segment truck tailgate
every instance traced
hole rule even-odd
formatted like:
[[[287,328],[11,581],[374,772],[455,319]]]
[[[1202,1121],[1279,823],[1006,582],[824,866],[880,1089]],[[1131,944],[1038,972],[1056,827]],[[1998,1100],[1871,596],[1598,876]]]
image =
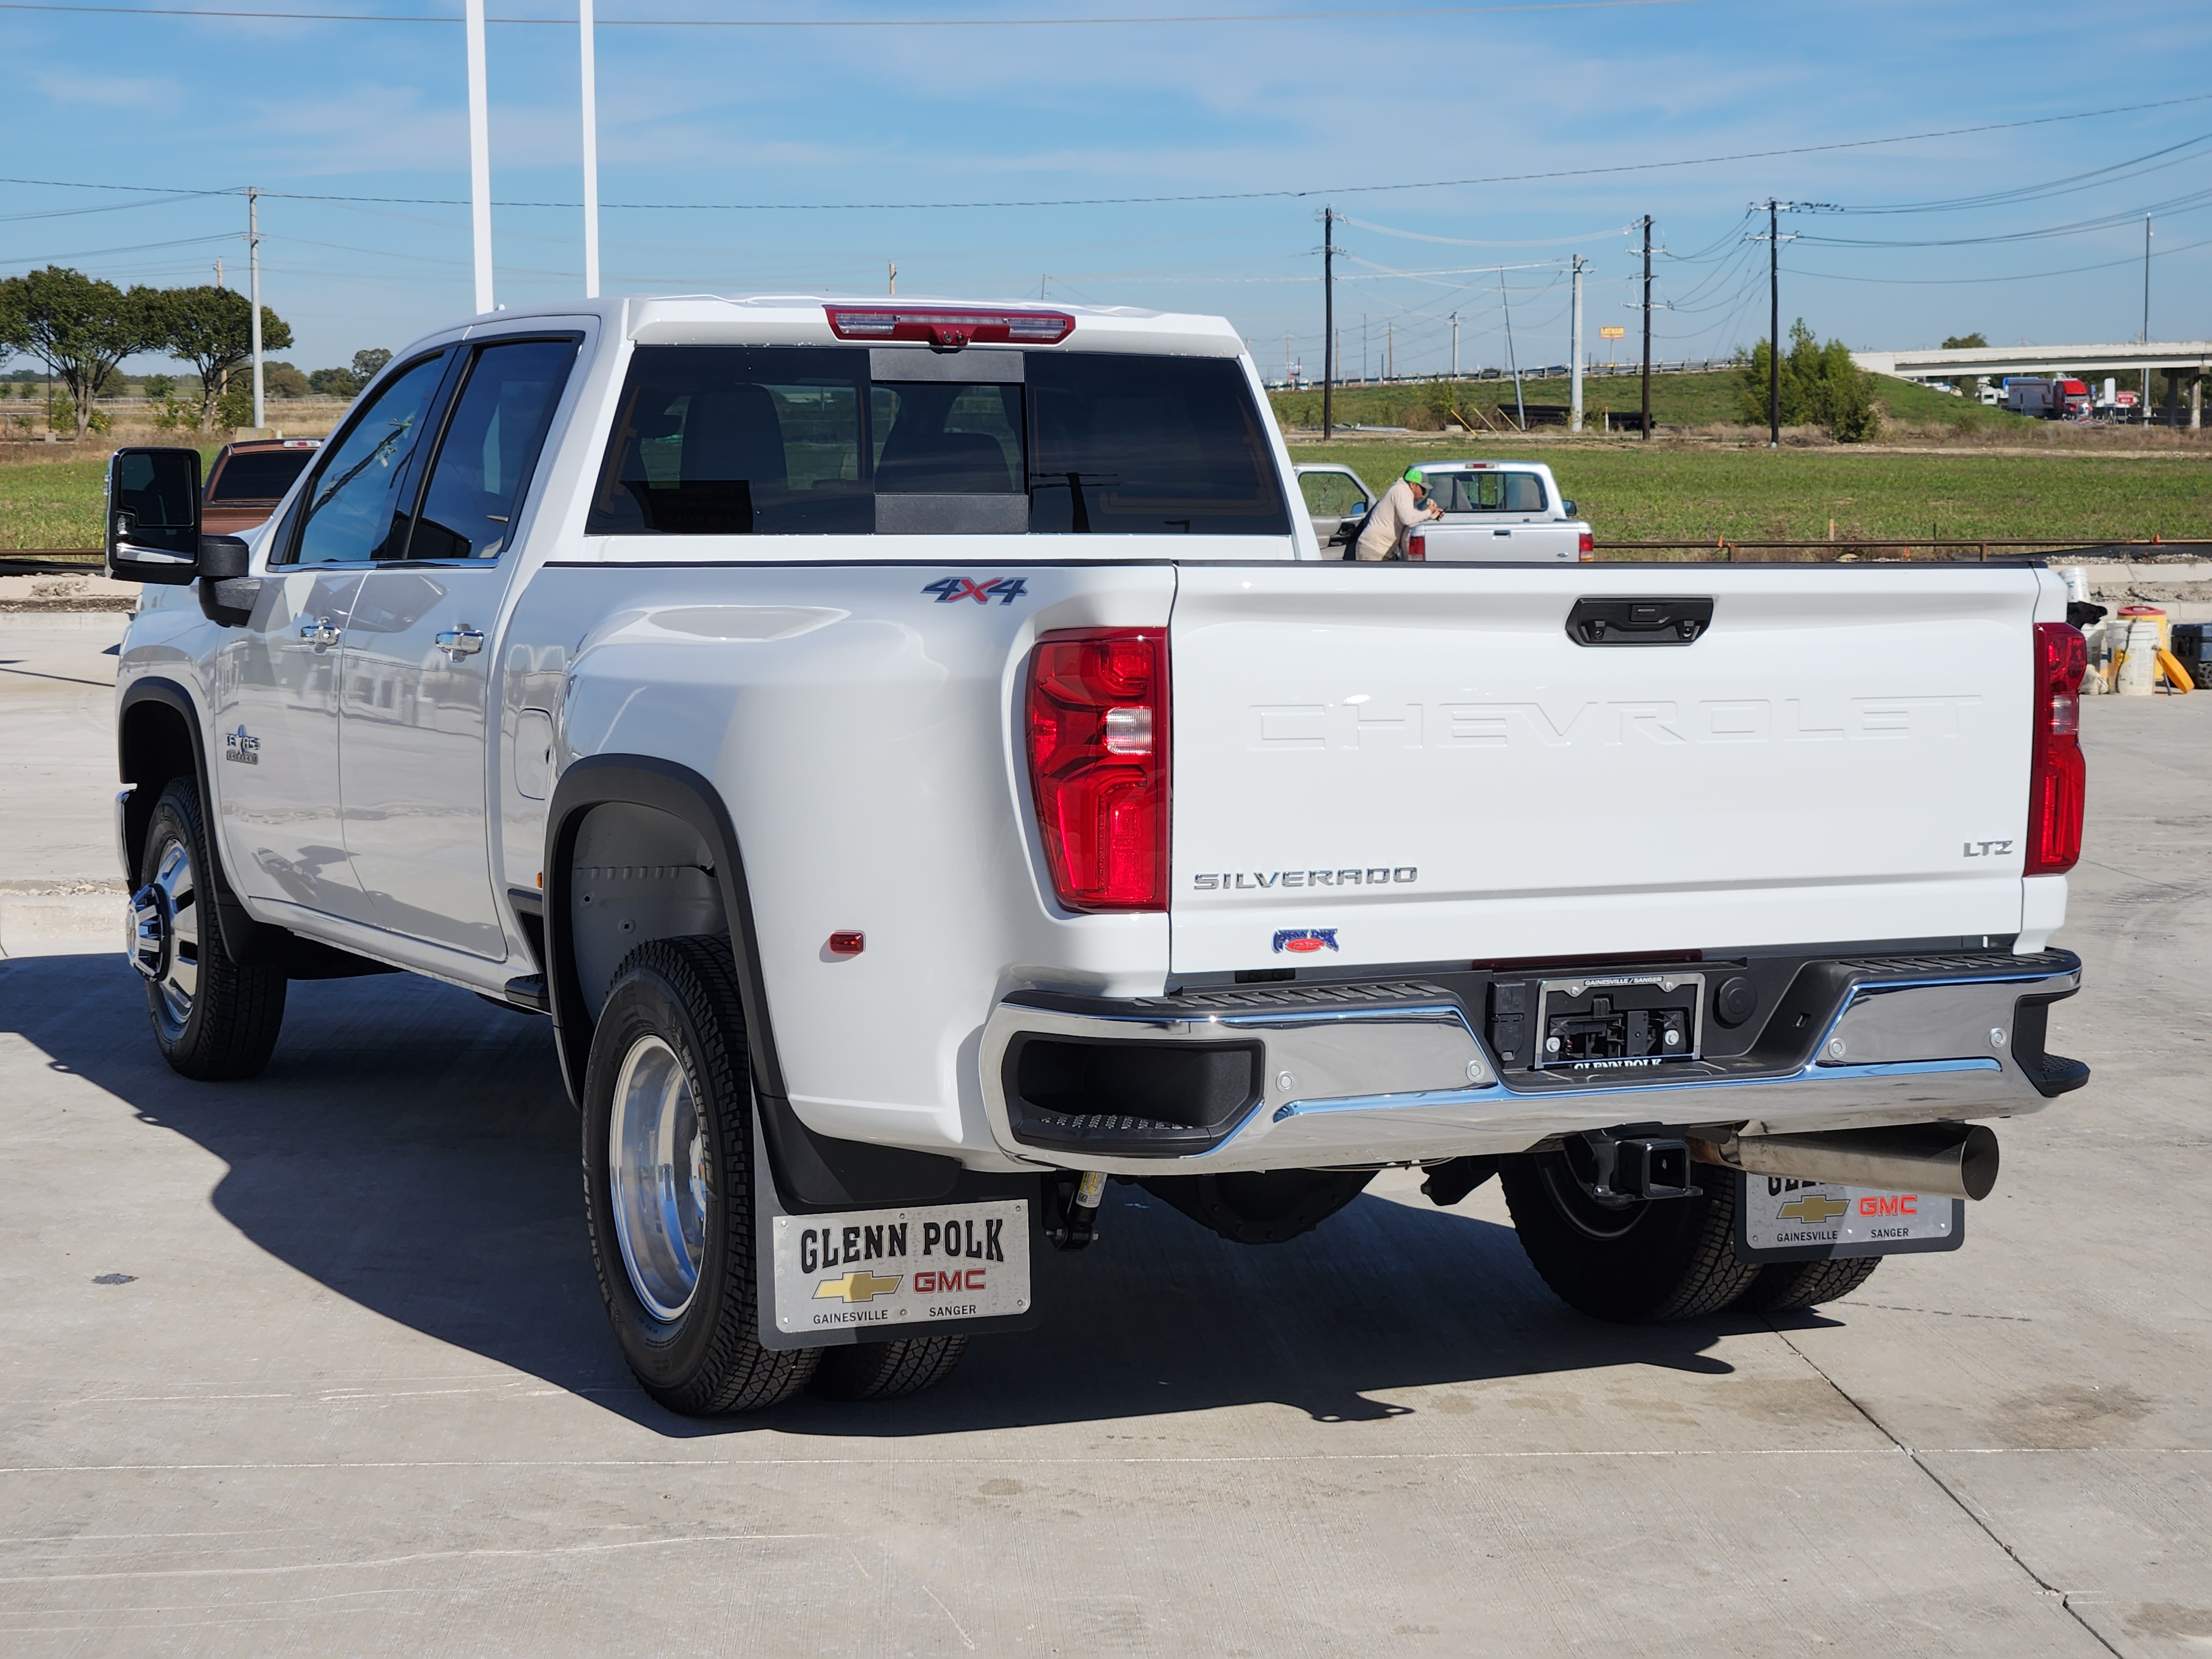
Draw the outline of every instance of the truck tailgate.
[[[1176,972],[1516,958],[2015,933],[2021,924],[2038,570],[2018,566],[1723,566],[1476,568],[1328,563],[1181,567],[1170,634],[1173,691],[1172,948]],[[1688,645],[1579,645],[1565,631],[1570,608],[1583,597],[1703,596],[1714,601],[1711,628]]]

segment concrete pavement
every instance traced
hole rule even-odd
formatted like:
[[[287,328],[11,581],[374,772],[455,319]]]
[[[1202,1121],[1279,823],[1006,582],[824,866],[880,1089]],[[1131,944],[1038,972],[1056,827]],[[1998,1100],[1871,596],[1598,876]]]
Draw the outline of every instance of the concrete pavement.
[[[1441,1212],[1395,1174],[1315,1235],[1267,1250],[1231,1248],[1130,1188],[1109,1188],[1100,1244],[1046,1265],[1040,1330],[978,1341],[948,1385],[915,1400],[698,1424],[663,1413],[631,1385],[605,1329],[580,1224],[574,1133],[541,1022],[401,977],[294,985],[283,1042],[264,1078],[235,1086],[187,1084],[158,1061],[135,981],[116,957],[16,951],[0,964],[0,1090],[12,1141],[0,1194],[0,1638],[12,1653],[1182,1654],[2188,1654],[2212,1650],[2212,1203],[2204,985],[2212,698],[2091,701],[2092,830],[2064,942],[2088,958],[2087,990],[2053,1012],[2052,1045],[2098,1067],[2091,1085],[2044,1115],[2004,1126],[2005,1174],[1957,1253],[1893,1260],[1850,1299],[1820,1314],[1620,1330],[1569,1313],[1527,1268],[1493,1184]],[[106,694],[84,687],[80,704],[0,728],[12,778],[33,731],[98,732],[0,796],[0,846],[38,849],[40,878],[107,872]],[[0,621],[0,659],[84,664],[106,634],[37,657]]]

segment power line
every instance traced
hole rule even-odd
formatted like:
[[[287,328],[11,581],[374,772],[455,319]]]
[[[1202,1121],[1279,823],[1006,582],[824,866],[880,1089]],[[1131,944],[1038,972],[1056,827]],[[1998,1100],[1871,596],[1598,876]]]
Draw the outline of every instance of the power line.
[[[602,207],[645,211],[927,211],[1121,205],[1154,205],[1307,198],[1314,196],[1455,188],[1632,173],[1851,150],[2057,124],[2212,100],[2210,93],[2040,117],[1862,139],[1635,163],[1448,179],[1168,195],[919,202],[648,202],[602,203]],[[467,199],[264,191],[268,198],[318,202],[459,207],[471,205]],[[164,188],[0,177],[0,184],[174,194]],[[508,200],[493,204],[505,209],[578,209],[579,201]]]
[[[1385,20],[1573,10],[1632,9],[1700,3],[1703,0],[1528,0],[1524,3],[1383,9],[1106,16],[837,19],[823,18],[712,18],[596,19],[598,27],[735,29],[738,30],[1052,28]],[[296,21],[347,23],[459,25],[465,19],[449,15],[322,12],[64,3],[60,0],[0,0],[0,9],[98,15],[140,15],[211,20]],[[483,20],[491,25],[575,27],[574,17],[499,16]]]

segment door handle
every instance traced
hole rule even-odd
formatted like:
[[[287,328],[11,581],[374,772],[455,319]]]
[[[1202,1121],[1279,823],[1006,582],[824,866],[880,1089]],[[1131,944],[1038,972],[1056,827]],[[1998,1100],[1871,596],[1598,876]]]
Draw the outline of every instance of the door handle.
[[[301,623],[298,631],[299,639],[310,643],[317,653],[339,642],[340,632],[326,616],[310,619]]]
[[[441,650],[447,653],[451,661],[459,662],[462,657],[477,653],[483,649],[485,635],[464,623],[459,629],[441,631],[434,635],[434,645]]]

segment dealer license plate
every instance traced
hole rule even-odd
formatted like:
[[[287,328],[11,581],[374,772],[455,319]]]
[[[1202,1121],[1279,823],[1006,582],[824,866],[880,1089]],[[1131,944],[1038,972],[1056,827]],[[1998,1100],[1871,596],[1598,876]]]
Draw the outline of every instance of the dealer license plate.
[[[777,1327],[787,1333],[857,1327],[908,1327],[1023,1314],[1030,1305],[1029,1200],[1012,1200],[775,1218],[774,1223],[774,1295]]]
[[[1746,1261],[1799,1261],[1954,1249],[1963,1243],[1963,1201],[1952,1198],[1738,1174],[1737,1252]]]

